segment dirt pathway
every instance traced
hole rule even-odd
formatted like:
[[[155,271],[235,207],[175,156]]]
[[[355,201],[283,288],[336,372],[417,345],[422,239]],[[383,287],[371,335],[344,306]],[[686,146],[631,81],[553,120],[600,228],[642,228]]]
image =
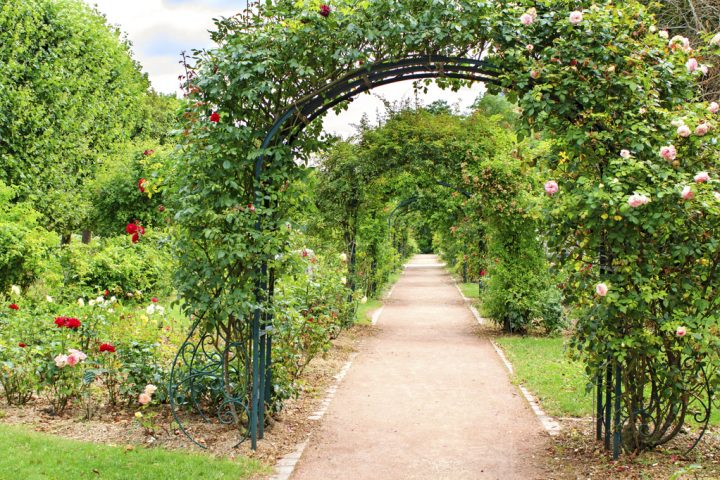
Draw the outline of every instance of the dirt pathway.
[[[378,323],[379,334],[365,340],[349,372],[343,381],[318,430],[314,433],[291,478],[297,480],[348,479],[352,480],[439,479],[539,479],[548,477],[541,467],[548,439],[538,420],[510,381],[489,340],[476,336],[476,323],[448,274],[433,255],[418,255],[413,259],[397,284]]]

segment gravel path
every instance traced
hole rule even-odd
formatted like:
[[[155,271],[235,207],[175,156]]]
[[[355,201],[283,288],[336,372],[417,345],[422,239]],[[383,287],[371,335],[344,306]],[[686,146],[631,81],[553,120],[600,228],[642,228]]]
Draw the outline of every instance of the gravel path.
[[[509,380],[507,373],[488,339],[477,335],[477,325],[448,274],[434,255],[418,255],[410,263],[395,288],[378,323],[379,333],[365,340],[349,372],[339,387],[320,427],[312,437],[291,478],[297,480],[347,479],[351,480],[420,479],[540,479],[548,477],[542,466],[549,438],[523,398]]]

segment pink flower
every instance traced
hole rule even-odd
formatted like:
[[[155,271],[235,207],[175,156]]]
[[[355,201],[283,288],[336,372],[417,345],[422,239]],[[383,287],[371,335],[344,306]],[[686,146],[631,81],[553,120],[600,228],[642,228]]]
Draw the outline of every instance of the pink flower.
[[[708,172],[702,171],[697,173],[694,177],[694,181],[697,183],[703,183],[708,181],[709,180],[709,176]]]
[[[596,286],[596,292],[598,296],[604,297],[607,295],[608,291],[608,286],[604,283],[598,283]]]
[[[532,52],[534,49],[534,45],[530,44],[528,44],[527,46],[526,44],[526,49],[528,52]]]
[[[151,396],[152,395],[157,391],[157,387],[156,386],[152,384],[147,384],[143,392]]]
[[[326,4],[322,4],[320,7],[319,12],[320,15],[324,17],[328,17],[329,16],[331,12],[331,8],[330,6]]]
[[[698,61],[694,58],[690,58],[686,63],[686,67],[688,71],[688,72],[692,73],[696,71],[697,70],[699,66]]]
[[[681,193],[681,197],[685,200],[692,200],[694,197],[694,193],[691,188],[690,186],[685,186],[682,191]]]
[[[708,107],[708,111],[713,114],[716,114],[719,110],[720,112],[720,105],[716,102],[711,102]]]
[[[687,334],[687,330],[686,327],[682,326],[679,326],[676,331],[676,336],[681,338],[685,336]]]
[[[682,125],[677,128],[677,134],[681,137],[687,137],[691,135],[691,131],[689,127],[685,125]]]
[[[532,70],[530,73],[530,77],[533,79],[538,79],[541,75],[540,71],[536,70]]]
[[[569,22],[574,25],[577,25],[582,22],[583,18],[583,15],[581,11],[573,11],[572,13],[571,11],[569,18]]]
[[[709,125],[705,123],[702,123],[697,126],[695,130],[695,134],[698,136],[703,136],[708,133],[709,129]]]
[[[629,150],[625,149],[624,149],[620,151],[620,156],[625,159],[629,159],[631,157],[631,153]]]
[[[534,18],[531,14],[527,13],[525,13],[521,15],[520,20],[522,24],[526,26],[530,25],[534,22]]]
[[[672,144],[668,146],[663,146],[660,150],[660,156],[664,158],[664,159],[668,161],[672,161],[676,159],[677,153],[675,148]]]
[[[676,35],[670,39],[669,44],[669,48],[672,50],[677,50],[679,49],[683,51],[688,52],[691,50],[689,38],[680,35]]]
[[[699,69],[704,77],[705,76],[709,73],[709,68],[707,65],[703,64],[702,63],[699,67]]]
[[[545,183],[544,188],[546,193],[551,196],[558,192],[559,188],[557,182],[553,180],[550,180]]]
[[[720,46],[720,33],[718,33],[710,40],[710,44],[716,46]]]
[[[138,402],[142,405],[146,405],[152,401],[152,400],[151,396],[144,392],[138,396]]]
[[[60,354],[54,358],[55,363],[58,368],[62,368],[68,365],[68,356],[63,354]]]
[[[152,297],[151,300],[152,303],[156,303],[158,302],[158,298],[156,297]]]
[[[73,355],[68,355],[66,359],[66,361],[67,365],[71,366],[71,367],[76,365],[79,361],[77,357]]]
[[[634,194],[629,197],[627,202],[631,207],[636,208],[640,206],[644,205],[650,202],[650,198],[642,194]]]
[[[69,349],[70,354],[66,358],[67,365],[74,366],[83,361],[87,358],[87,355],[82,352],[78,350],[73,349]]]

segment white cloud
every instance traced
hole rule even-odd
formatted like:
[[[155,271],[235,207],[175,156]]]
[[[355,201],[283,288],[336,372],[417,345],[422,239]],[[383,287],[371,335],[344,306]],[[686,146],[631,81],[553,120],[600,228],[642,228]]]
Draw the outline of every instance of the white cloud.
[[[181,52],[211,47],[213,45],[208,32],[214,28],[213,18],[230,17],[246,8],[246,0],[85,0],[87,4],[95,5],[100,12],[106,15],[110,23],[116,25],[126,34],[133,45],[134,56],[140,62],[156,90],[167,93],[179,92],[178,76],[184,74],[180,59]],[[346,137],[353,133],[353,125],[358,124],[363,114],[367,114],[371,122],[375,122],[378,112],[384,112],[384,106],[378,95],[392,102],[415,98],[412,82],[404,82],[375,88],[371,95],[363,94],[350,104],[349,109],[339,115],[329,113],[324,120],[325,129],[329,132]],[[485,88],[480,83],[456,92],[440,89],[432,84],[427,94],[419,94],[418,99],[421,104],[426,104],[442,99],[453,105],[457,105],[461,111],[467,109]]]

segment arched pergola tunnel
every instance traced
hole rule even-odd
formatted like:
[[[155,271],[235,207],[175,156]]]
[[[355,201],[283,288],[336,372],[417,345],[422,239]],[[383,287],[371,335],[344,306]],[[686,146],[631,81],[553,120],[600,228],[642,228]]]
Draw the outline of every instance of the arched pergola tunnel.
[[[348,26],[341,14],[337,24],[300,15],[300,23],[287,25],[263,18],[253,28],[278,34],[270,42],[279,53],[278,63],[297,55],[299,64],[312,66],[325,81],[284,80],[260,93],[251,85],[265,74],[260,68],[237,80],[226,75],[243,58],[243,66],[275,60],[252,57],[253,42],[263,43],[267,38],[247,34],[246,50],[236,50],[207,69],[207,84],[199,83],[195,113],[211,104],[230,111],[235,108],[227,102],[280,97],[278,109],[253,118],[254,106],[238,108],[239,133],[251,133],[240,142],[254,161],[247,201],[270,210],[272,206],[272,176],[265,167],[281,156],[290,156],[304,130],[326,112],[375,87],[406,80],[445,79],[461,82],[484,82],[517,92],[529,126],[550,127],[563,141],[565,162],[594,180],[583,184],[562,169],[557,169],[561,192],[553,201],[562,205],[562,198],[576,198],[574,209],[585,209],[582,222],[571,216],[564,229],[588,240],[584,255],[598,260],[599,281],[615,282],[617,292],[630,281],[620,276],[612,262],[620,256],[624,262],[633,253],[624,247],[635,226],[595,223],[588,229],[584,224],[605,219],[590,200],[594,192],[587,186],[599,182],[610,168],[620,171],[608,158],[624,147],[647,163],[656,159],[656,149],[670,141],[659,122],[677,106],[672,96],[680,98],[690,89],[690,77],[679,73],[685,61],[680,55],[670,58],[679,70],[664,69],[669,54],[660,48],[668,42],[654,38],[646,27],[651,20],[636,1],[618,7],[609,1],[586,7],[585,29],[581,11],[568,21],[562,2],[539,5],[511,4],[495,10],[472,3],[450,6],[427,3],[419,12],[431,12],[407,32],[395,27],[402,23],[390,4],[376,1],[370,18],[364,12],[342,13],[361,26],[360,37],[345,38],[332,28]],[[223,423],[245,424],[254,449],[263,434],[264,409],[272,386],[272,309],[266,307],[272,303],[275,274],[271,254],[257,250],[252,258],[255,306],[249,321],[250,339],[244,339],[221,322],[208,330],[198,321],[175,359],[169,394],[176,413],[178,392],[184,395],[182,403],[201,409],[200,392],[208,376],[221,382],[223,394],[216,413]],[[619,315],[609,297],[596,301],[600,325],[609,326],[600,336],[596,356],[588,366],[596,373],[598,410],[597,435],[618,456],[625,427],[634,435],[631,448],[642,449],[666,442],[683,422],[688,401],[673,397],[661,398],[655,389],[650,397],[627,397],[634,387],[621,381],[630,375],[623,354],[646,355],[641,349],[606,347],[614,340],[639,328],[639,321],[618,324]],[[624,58],[644,54],[637,64],[642,66],[643,81],[656,82],[657,94],[651,103],[643,90],[608,72],[625,68]],[[693,383],[694,400],[711,394],[703,363],[681,363],[683,383],[698,375],[705,380]],[[662,191],[666,199],[674,195],[674,184],[633,179],[624,190]],[[234,139],[235,130],[222,137],[220,128],[212,130],[201,120],[197,135],[190,127],[188,137],[221,143],[223,138]],[[630,138],[621,130],[615,130],[614,118],[626,126],[633,122],[656,133],[650,139]],[[383,47],[361,37],[380,25],[387,29]],[[682,414],[668,414],[664,422],[648,411],[662,404],[671,409],[682,408]],[[331,46],[307,57],[301,47],[319,39]],[[254,221],[257,243],[269,229],[262,213]],[[468,57],[479,47],[493,43],[494,52],[486,59]],[[707,425],[711,405],[708,401],[703,414],[695,419]],[[617,23],[613,9],[622,10],[626,23]],[[281,29],[304,29],[300,35],[284,35]],[[606,232],[624,239],[613,247]],[[609,40],[616,45],[609,58],[604,47]],[[438,32],[438,39],[422,39],[426,31]],[[282,87],[304,94],[282,96]],[[607,130],[603,139],[595,135],[601,125]],[[188,183],[195,193],[196,180],[190,174]],[[318,57],[333,67],[322,70]],[[206,191],[211,196],[220,190],[211,185]],[[657,201],[653,205],[670,209],[669,203]],[[225,94],[233,88],[240,89],[240,95]],[[344,57],[343,48],[358,50]],[[616,249],[614,258],[606,253],[611,246]],[[577,61],[577,55],[587,55],[587,61]],[[647,377],[647,372],[634,373],[638,377]],[[640,107],[643,115],[631,116]],[[230,162],[219,154],[221,164]],[[304,88],[291,89],[295,82]]]

